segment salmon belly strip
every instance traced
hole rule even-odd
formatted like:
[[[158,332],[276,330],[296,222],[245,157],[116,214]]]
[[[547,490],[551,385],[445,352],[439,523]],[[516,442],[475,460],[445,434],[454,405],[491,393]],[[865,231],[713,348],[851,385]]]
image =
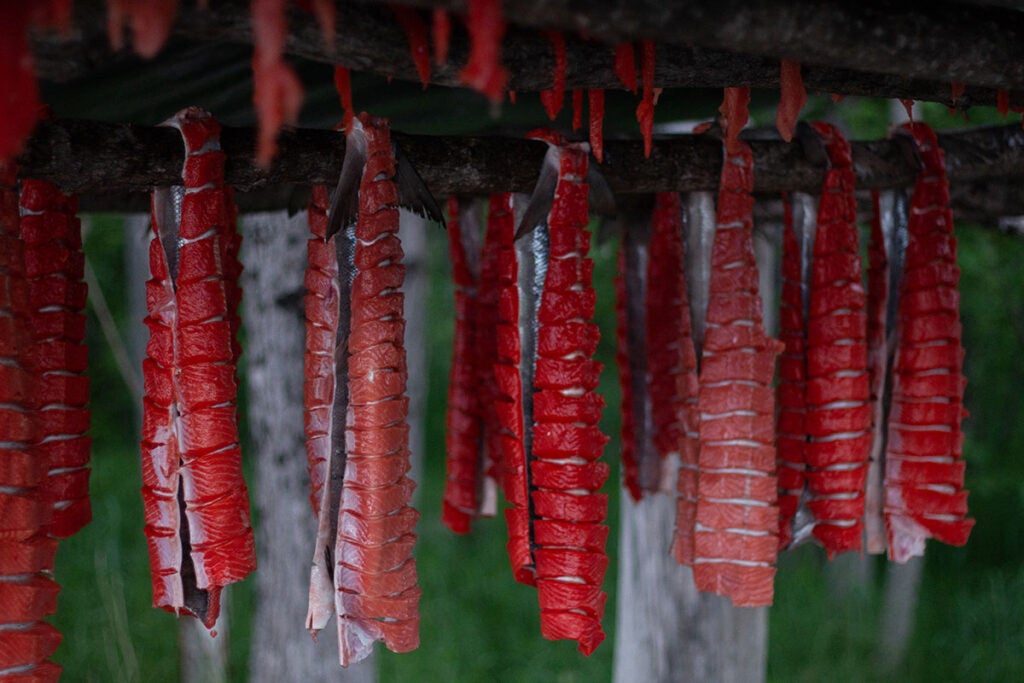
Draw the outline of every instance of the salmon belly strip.
[[[151,278],[146,286],[150,336],[143,366],[145,385],[142,450],[143,500],[153,583],[154,605],[170,611],[194,615],[211,628],[219,612],[219,597],[222,587],[245,578],[257,566],[247,490],[242,474],[237,419],[238,304],[240,299],[238,251],[239,242],[230,190],[224,186],[224,154],[219,147],[219,125],[207,112],[189,107],[165,123],[180,130],[187,151],[182,186],[156,189],[152,196],[153,238],[150,247]]]
[[[723,166],[712,255],[707,313],[700,372],[699,405],[700,412],[699,433],[700,446],[695,527],[693,570],[697,589],[728,596],[736,606],[771,605],[778,544],[778,524],[773,380],[776,355],[781,352],[781,344],[766,335],[762,322],[757,270],[753,253],[752,212],[753,161],[749,146],[737,139],[734,152],[727,152]]]

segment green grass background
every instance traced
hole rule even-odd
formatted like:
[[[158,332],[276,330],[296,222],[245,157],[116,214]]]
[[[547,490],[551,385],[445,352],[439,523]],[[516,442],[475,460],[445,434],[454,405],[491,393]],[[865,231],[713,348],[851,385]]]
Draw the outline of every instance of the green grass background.
[[[951,681],[1024,681],[1024,405],[1020,393],[1024,385],[1024,238],[958,224],[968,403],[966,458],[971,514],[978,520],[969,545],[958,550],[929,542],[923,582],[908,654],[894,672],[878,668],[880,609],[886,562],[878,558],[872,579],[837,592],[830,587],[824,554],[807,546],[780,559],[775,606],[770,611],[769,679],[775,681]],[[535,592],[511,580],[504,548],[505,532],[501,518],[479,521],[469,537],[449,534],[438,521],[443,480],[444,406],[452,329],[450,275],[443,239],[437,234],[431,245],[429,386],[425,478],[421,485],[418,561],[422,587],[422,648],[400,657],[380,650],[380,681],[598,681],[610,679],[615,623],[616,542],[614,531],[607,550],[613,559],[605,586],[611,595],[605,625],[608,639],[590,659],[578,655],[570,642],[551,643],[540,638]],[[150,584],[142,530],[139,469],[132,400],[90,314],[90,349],[94,443],[92,485],[94,522],[60,547],[56,577],[63,586],[59,611],[52,621],[66,636],[56,656],[68,681],[175,681],[179,675],[175,617],[150,607]],[[618,464],[618,390],[614,379],[612,290],[614,248],[607,244],[594,250],[602,341],[598,355],[605,365],[601,388],[608,403],[602,428],[613,437],[605,452],[607,461]],[[98,217],[91,230],[86,248],[117,320],[125,323],[123,233],[118,217]],[[803,118],[826,116],[845,123],[858,139],[886,135],[889,103],[850,99],[837,105],[815,98]],[[229,632],[232,680],[246,680],[253,589],[248,580],[230,589],[233,603]],[[924,108],[924,118],[942,129],[965,123],[939,107]],[[612,497],[610,525],[617,525],[617,475],[605,488]],[[970,124],[993,120],[993,111],[977,110]],[[771,111],[759,118],[770,123]]]

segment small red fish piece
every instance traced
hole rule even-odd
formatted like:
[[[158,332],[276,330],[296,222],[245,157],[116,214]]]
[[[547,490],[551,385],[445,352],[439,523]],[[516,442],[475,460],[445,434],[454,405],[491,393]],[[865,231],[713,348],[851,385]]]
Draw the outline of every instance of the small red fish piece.
[[[645,158],[649,158],[652,148],[652,142],[654,119],[655,89],[653,84],[655,64],[655,43],[651,40],[643,40],[641,44],[641,67],[642,89],[642,100],[635,113],[640,126],[644,144],[644,152]]]
[[[432,12],[432,29],[434,49],[434,59],[435,63],[442,66],[447,64],[448,53],[450,44],[451,26],[450,15],[444,8],[434,8]]]
[[[603,89],[590,89],[588,93],[589,131],[589,141],[593,155],[599,163],[603,163],[603,125],[605,109],[605,94]]]
[[[410,54],[423,88],[426,89],[429,84],[431,71],[430,66],[430,53],[428,41],[428,28],[426,22],[416,9],[400,6],[391,6],[390,8],[406,36],[409,46]]]
[[[119,51],[123,46],[123,36],[126,23],[130,27],[132,34],[132,45],[136,53],[147,59],[155,57],[168,38],[177,12],[177,0],[107,0],[108,11],[107,28],[112,48]]]
[[[780,300],[779,336],[785,347],[779,361],[777,440],[780,527],[779,531],[780,549],[788,547],[793,539],[792,522],[805,486],[805,461],[806,433],[804,426],[806,379],[806,346],[802,278],[803,267],[799,245],[794,229],[790,202],[785,197],[782,267],[782,288]]]
[[[580,130],[582,126],[583,114],[583,99],[584,91],[581,89],[574,89],[572,92],[572,129],[574,132]]]
[[[736,140],[737,154],[727,152],[723,167],[712,256],[707,317],[700,374],[699,404],[700,414],[700,447],[693,557],[694,578],[698,590],[726,595],[736,606],[761,606],[771,604],[778,547],[778,519],[774,448],[774,403],[770,390],[776,358],[783,345],[767,336],[762,325],[752,234],[753,184],[753,159],[748,144]],[[750,329],[742,346],[723,342],[723,338],[746,336],[725,334],[738,327]],[[749,273],[749,277],[735,278],[734,272]]]
[[[548,31],[547,36],[552,44],[554,64],[553,79],[553,87],[548,90],[541,91],[540,98],[550,119],[554,122],[563,105],[565,89],[567,64],[566,47],[564,37],[560,31]]]
[[[535,131],[528,137],[547,140],[551,146],[545,164],[557,164],[558,179],[547,220],[548,244],[547,272],[538,309],[537,368],[533,390],[534,410],[527,428],[531,433],[531,444],[539,444],[558,425],[564,424],[596,430],[603,402],[591,381],[580,380],[590,372],[552,374],[543,361],[565,361],[574,366],[586,365],[595,373],[600,369],[579,346],[567,354],[540,331],[547,327],[576,323],[588,324],[593,314],[592,266],[587,256],[589,246],[587,200],[589,188],[586,182],[589,147],[584,143],[568,144],[549,131]],[[540,539],[537,527],[545,522],[574,524],[589,538],[599,537],[607,506],[607,497],[595,492],[607,477],[607,468],[598,463],[591,473],[586,466],[594,454],[577,451],[569,441],[548,444],[551,450],[534,448],[527,451],[532,557],[541,608],[541,632],[547,639],[574,638],[581,652],[589,656],[604,638],[600,623],[603,614],[604,596],[600,588],[608,561],[603,546],[594,548],[594,543],[565,546],[563,537],[552,544]],[[534,471],[534,462],[542,460],[552,466],[543,471]],[[585,466],[564,471],[566,476],[558,476],[557,467]],[[601,444],[607,440],[598,433],[593,439]]]
[[[350,131],[354,117],[354,111],[352,99],[351,80],[350,70],[341,66],[334,66],[334,82],[337,93],[338,92],[343,112],[343,129],[346,133]]]
[[[70,537],[92,519],[88,491],[90,439],[85,434],[89,426],[88,381],[82,366],[72,359],[85,353],[85,287],[80,223],[76,216],[78,199],[62,194],[55,185],[27,178],[22,183],[20,199],[20,235],[23,242],[29,300],[29,327],[33,346],[53,349],[57,361],[63,359],[69,363],[43,363],[40,355],[32,354],[28,360],[29,370],[35,377],[30,403],[36,412],[37,428],[33,450],[48,471],[40,493],[53,507],[52,518],[45,532],[60,539]]]
[[[796,61],[783,59],[780,66],[780,101],[776,115],[776,127],[783,140],[788,142],[792,140],[800,112],[806,104],[807,96],[802,80],[800,63]]]
[[[145,385],[142,450],[143,498],[154,591],[154,606],[199,617],[209,628],[216,622],[221,587],[246,577],[256,566],[247,490],[242,477],[235,404],[237,389],[236,369],[239,351],[237,307],[241,294],[235,280],[242,270],[237,261],[239,238],[232,223],[235,216],[230,193],[223,185],[224,153],[219,149],[219,125],[207,112],[190,107],[166,122],[181,132],[186,148],[183,188],[153,191],[153,239],[150,250],[151,279],[147,283],[147,327],[151,330],[143,370]]]
[[[952,106],[950,110],[953,112],[957,109],[966,89],[966,84],[963,82],[954,82],[956,81],[950,83],[951,89],[951,100]]]
[[[0,23],[4,28],[3,38],[0,42],[0,80],[4,85],[4,97],[0,99],[0,161],[12,160],[21,150],[25,140],[30,134],[40,114],[41,105],[34,70],[34,63],[28,39],[31,3],[13,2],[0,3]]]
[[[869,458],[871,423],[870,394],[866,347],[866,294],[863,287],[854,191],[854,177],[850,145],[833,125],[817,122],[812,125],[822,139],[831,164],[822,189],[812,260],[806,351],[808,362],[804,425],[809,441],[805,446],[809,507],[814,513],[813,534],[830,555],[862,548],[865,485]]]
[[[1009,94],[1007,90],[997,90],[997,102],[996,104],[997,110],[1004,118],[1008,115],[1010,105],[1009,100]]]
[[[416,538],[414,527],[418,514],[409,505],[415,483],[406,476],[409,464],[403,307],[404,268],[398,230],[396,163],[386,121],[361,113],[348,136],[350,150],[362,149],[357,220],[331,236],[326,189],[317,189],[309,216],[313,236],[308,244],[310,267],[307,274],[306,430],[314,507],[319,520],[312,568],[307,626],[314,635],[335,612],[338,622],[339,661],[343,667],[367,657],[378,639],[394,652],[407,652],[419,646],[418,588],[412,551]]]
[[[282,125],[294,125],[297,121],[303,94],[301,83],[293,69],[282,60],[287,32],[286,0],[253,0],[251,7],[254,38],[254,51],[252,63],[254,80],[254,100],[259,121],[259,133],[257,143],[257,163],[268,168],[275,152],[277,134]]]
[[[955,546],[966,544],[975,520],[966,517],[966,493],[963,489],[962,442],[963,389],[966,382],[962,374],[963,351],[960,340],[959,295],[956,287],[959,274],[943,154],[933,130],[920,122],[903,126],[914,136],[922,163],[912,198],[903,276],[899,290],[896,358],[894,362],[885,469],[884,512],[891,559],[900,563],[924,552],[925,540],[930,537]]]
[[[739,143],[739,134],[746,125],[749,116],[750,88],[725,88],[723,102],[719,109],[722,115],[723,127],[726,132],[725,142],[726,146],[726,152],[730,155],[736,155],[742,153],[742,147]]]
[[[499,102],[504,95],[508,74],[500,63],[501,48],[506,26],[501,10],[501,0],[469,0],[467,7],[466,22],[470,37],[470,55],[466,66],[459,75],[461,81],[490,98],[492,102]]]
[[[636,94],[638,89],[638,84],[634,46],[629,43],[626,43],[615,46],[614,67],[614,71],[616,75],[625,88]]]

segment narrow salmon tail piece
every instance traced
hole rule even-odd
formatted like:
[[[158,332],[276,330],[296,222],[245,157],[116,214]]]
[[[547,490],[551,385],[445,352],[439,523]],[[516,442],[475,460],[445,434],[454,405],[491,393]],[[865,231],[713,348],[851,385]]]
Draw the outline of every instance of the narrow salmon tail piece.
[[[813,534],[829,555],[862,549],[864,505],[871,437],[871,410],[867,359],[866,294],[862,282],[862,269],[854,192],[854,176],[850,146],[833,125],[819,122],[811,124],[823,142],[830,161],[819,204],[810,280],[806,351],[807,367],[804,425],[809,440],[805,447],[808,507],[814,518]]]
[[[248,493],[242,474],[236,410],[237,391],[238,329],[237,307],[241,292],[236,279],[242,270],[237,258],[239,243],[230,191],[224,186],[224,154],[219,145],[220,126],[207,112],[189,107],[165,123],[180,130],[187,151],[182,186],[154,190],[152,197],[153,238],[150,248],[151,279],[146,284],[149,337],[143,368],[145,387],[142,448],[143,499],[154,592],[154,605],[173,612],[192,614],[212,628],[219,612],[219,595],[222,587],[245,578],[256,566],[254,540],[250,522]]]
[[[962,419],[964,383],[958,284],[960,271],[956,264],[956,248],[943,153],[933,130],[921,123],[909,123],[904,128],[913,136],[923,164],[911,200],[904,267],[899,288],[897,341],[885,460],[884,509],[890,559],[901,563],[923,553],[927,537],[958,546],[966,544],[975,521],[967,517],[967,491],[963,490],[964,476]]]
[[[321,237],[320,209],[312,212],[315,248],[321,252],[311,264],[311,278],[326,279],[310,297],[322,297],[315,327],[308,328],[307,344],[318,357],[316,375],[307,371],[307,423],[318,421],[310,435],[327,441],[329,462],[318,466],[323,476],[307,625],[314,633],[331,616],[327,596],[332,594],[338,626],[339,663],[344,667],[368,657],[378,639],[394,652],[408,652],[419,646],[419,589],[413,551],[418,513],[409,505],[415,484],[407,475],[410,465],[404,311],[402,249],[398,235],[399,225],[396,162],[387,122],[364,114],[356,118],[349,133],[341,184],[327,213],[327,229]],[[353,191],[358,199],[357,219],[331,234],[332,215]],[[321,379],[324,392],[310,386]],[[309,410],[316,396],[315,414]]]
[[[59,586],[52,579],[57,542],[52,534],[53,494],[48,492],[50,477],[48,462],[36,447],[40,420],[36,419],[39,381],[29,354],[33,348],[32,305],[29,280],[26,276],[27,247],[22,238],[23,229],[19,227],[19,207],[16,165],[0,158],[0,672],[23,673],[26,680],[56,680],[61,668],[47,660],[61,642],[60,632],[41,620],[56,611]]]
[[[62,194],[56,186],[46,182],[26,179],[22,181],[20,200],[20,227],[29,297],[29,323],[31,345],[25,361],[34,378],[30,399],[37,426],[33,451],[48,472],[41,493],[53,508],[47,534],[59,538],[69,538],[92,519],[88,492],[91,439],[86,435],[90,424],[88,379],[86,375],[85,318],[86,291],[80,222],[77,218],[77,198]]]
[[[518,244],[530,245],[529,253],[520,253],[520,282],[533,281],[533,298],[539,293],[536,321],[535,372],[531,382],[523,384],[529,399],[526,454],[529,495],[529,527],[540,609],[541,632],[546,639],[574,639],[582,653],[589,656],[605,637],[601,624],[607,596],[601,588],[608,563],[605,547],[608,529],[604,522],[607,512],[607,496],[597,492],[608,477],[608,466],[598,460],[608,439],[597,428],[604,402],[596,392],[601,365],[592,358],[600,335],[592,321],[596,299],[592,284],[593,263],[589,258],[587,167],[590,147],[584,143],[570,144],[549,131],[535,131],[529,136],[549,143],[542,179],[557,176],[554,188],[542,181],[530,202],[532,206],[552,204],[538,225],[521,224]],[[522,267],[531,255],[535,267]],[[528,207],[525,216],[534,215]]]
[[[763,328],[752,232],[753,186],[753,163],[749,145],[737,139],[735,153],[727,152],[724,160],[711,265],[708,303],[700,372],[700,447],[694,544],[693,574],[698,590],[727,596],[736,606],[760,606],[772,604],[778,541],[778,523],[773,380],[776,359],[783,345],[768,336]]]
[[[496,491],[495,472],[489,461],[486,444],[489,437],[485,417],[493,384],[493,364],[496,353],[493,321],[482,320],[485,314],[495,315],[493,305],[486,311],[482,311],[480,230],[471,207],[468,203],[461,211],[459,199],[452,197],[448,203],[448,236],[455,288],[455,329],[449,383],[446,439],[447,461],[447,475],[442,506],[442,522],[455,533],[469,533],[472,519],[482,515],[494,515],[496,506]]]

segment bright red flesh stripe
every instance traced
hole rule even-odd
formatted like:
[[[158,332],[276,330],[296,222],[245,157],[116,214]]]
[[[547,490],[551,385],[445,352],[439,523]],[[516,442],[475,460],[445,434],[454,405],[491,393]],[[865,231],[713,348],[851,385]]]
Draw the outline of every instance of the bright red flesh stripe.
[[[576,639],[581,652],[589,656],[605,636],[601,627],[605,597],[600,588],[608,562],[603,543],[603,523],[607,510],[607,496],[595,492],[608,476],[608,466],[594,461],[594,453],[575,448],[569,440],[559,446],[550,443],[549,435],[567,423],[597,433],[591,438],[601,444],[607,440],[596,431],[603,399],[595,392],[596,383],[580,383],[576,378],[560,379],[547,370],[545,363],[563,361],[574,367],[592,366],[596,374],[600,367],[581,346],[568,355],[540,331],[538,335],[533,441],[533,451],[529,456],[535,570],[541,611],[541,630],[546,639]],[[587,146],[560,144],[558,149],[559,177],[548,221],[550,244],[548,270],[538,315],[540,329],[589,322],[594,314],[591,261],[587,257],[589,246],[587,202]],[[541,462],[567,473],[566,479],[540,480]],[[543,407],[548,398],[564,407],[565,415],[548,413]],[[580,534],[602,540],[586,544],[579,541]],[[572,305],[562,305],[563,298],[578,293],[583,296],[571,296]],[[559,270],[568,277],[552,277]],[[587,476],[583,472],[588,468],[594,471]]]
[[[775,358],[783,345],[767,336],[763,328],[752,237],[753,167],[749,145],[736,141],[737,154],[727,153],[723,166],[712,258],[707,318],[700,377],[700,446],[693,570],[697,590],[725,595],[737,606],[771,605],[778,545],[774,439],[774,403],[770,388],[774,373]],[[732,338],[744,338],[740,346],[727,340]],[[770,451],[771,458],[756,457]]]
[[[42,181],[23,180],[20,200],[21,215],[20,224],[29,294],[31,342],[34,349],[47,348],[46,354],[28,354],[28,368],[35,378],[30,402],[38,422],[33,450],[45,465],[48,473],[41,486],[41,494],[53,507],[52,518],[45,532],[60,539],[71,536],[91,520],[91,509],[88,495],[90,438],[84,435],[89,428],[88,379],[85,374],[85,306],[84,261],[76,198],[63,195],[56,186]]]
[[[382,640],[391,651],[406,652],[419,647],[419,595],[412,551],[416,538],[413,527],[417,515],[409,506],[415,483],[405,475],[409,461],[404,339],[403,298],[400,288],[405,276],[398,234],[397,187],[394,180],[396,165],[387,122],[362,114],[353,134],[365,135],[367,156],[359,188],[359,216],[354,228],[354,262],[356,269],[351,282],[351,332],[348,337],[348,413],[345,430],[345,448],[347,452],[334,551],[335,607],[338,617],[340,663],[344,666],[370,655],[374,640]],[[400,406],[397,415],[382,418],[381,412],[388,405]]]
[[[780,73],[780,101],[776,115],[776,127],[783,140],[787,142],[792,140],[800,112],[806,104],[807,97],[802,79],[800,63],[792,60],[781,60]]]
[[[966,517],[966,493],[963,489],[962,440],[961,421],[964,384],[958,305],[956,250],[943,155],[933,131],[923,123],[906,124],[915,139],[923,166],[914,187],[908,230],[909,238],[899,296],[899,320],[885,468],[885,517],[891,559],[901,562],[924,552],[925,539],[929,537],[957,546],[965,544],[975,521]]]
[[[237,261],[239,238],[232,224],[235,214],[228,191],[223,185],[224,153],[218,148],[219,126],[205,111],[186,108],[168,122],[181,131],[186,147],[184,186],[179,200],[171,189],[153,192],[153,238],[150,251],[151,280],[147,284],[149,342],[143,367],[145,383],[142,453],[144,507],[154,589],[154,605],[171,611],[195,614],[210,627],[217,618],[220,588],[248,576],[256,563],[246,487],[242,475],[235,405],[237,391],[236,368],[239,353],[237,305],[241,294],[235,280],[242,269]],[[173,225],[173,214],[180,210],[181,225]]]
[[[805,327],[802,290],[802,266],[799,245],[794,231],[791,207],[787,199],[783,201],[785,209],[782,263],[782,285],[779,320],[780,338],[785,347],[779,362],[777,440],[780,528],[779,532],[780,548],[788,547],[792,539],[792,521],[805,485],[805,462],[806,432],[804,428],[806,377]]]
[[[540,92],[540,98],[550,119],[554,121],[562,108],[564,100],[566,77],[567,61],[565,41],[563,35],[557,31],[548,31],[547,35],[552,45],[554,62],[553,81],[553,88]]]
[[[806,354],[808,363],[804,426],[809,439],[806,448],[808,506],[815,518],[813,533],[829,555],[862,548],[864,496],[869,455],[871,418],[866,346],[866,294],[863,288],[852,162],[850,146],[833,125],[814,122],[813,127],[822,138],[830,161],[819,205],[811,271],[810,300]]]
[[[499,102],[504,95],[508,74],[500,64],[501,46],[506,27],[501,11],[501,0],[468,0],[466,20],[470,38],[470,55],[466,66],[459,75],[461,81],[490,98],[494,102]]]
[[[588,91],[589,138],[592,153],[599,163],[603,163],[603,123],[605,110],[604,89],[593,89]]]
[[[425,21],[415,9],[401,6],[390,6],[409,43],[410,55],[424,90],[428,86],[430,79],[430,53],[428,41],[428,27]]]

